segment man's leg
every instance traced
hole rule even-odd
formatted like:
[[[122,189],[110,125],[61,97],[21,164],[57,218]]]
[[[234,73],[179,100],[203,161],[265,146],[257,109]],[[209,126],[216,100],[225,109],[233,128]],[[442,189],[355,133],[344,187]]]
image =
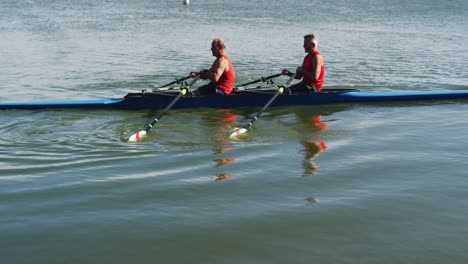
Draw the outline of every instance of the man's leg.
[[[314,92],[318,92],[317,88],[314,86],[309,85],[302,81],[298,83],[293,85],[288,88],[292,93],[301,93]]]
[[[293,93],[305,93],[309,91],[306,85],[303,81],[301,81],[287,88]]]
[[[200,95],[215,94],[216,92],[216,85],[211,83],[209,83],[200,87],[192,93],[194,93],[194,95]]]

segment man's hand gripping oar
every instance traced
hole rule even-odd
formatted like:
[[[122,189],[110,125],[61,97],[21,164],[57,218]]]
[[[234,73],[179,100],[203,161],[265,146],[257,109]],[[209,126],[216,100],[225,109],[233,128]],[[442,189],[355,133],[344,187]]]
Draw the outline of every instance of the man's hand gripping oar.
[[[138,132],[128,137],[127,141],[130,142],[136,142],[140,140],[144,137],[145,137],[148,132],[159,120],[178,100],[188,92],[190,88],[200,77],[201,76],[197,74],[193,80],[188,84],[188,85],[180,87],[181,91],[166,107],[163,111],[159,113],[156,117],[145,129]]]
[[[278,88],[275,94],[274,95],[257,114],[257,115],[252,118],[248,123],[247,125],[242,128],[237,128],[233,129],[229,137],[232,140],[239,140],[239,138],[243,135],[252,127],[254,123],[263,113],[269,106],[280,94],[284,92],[284,91],[294,79],[296,74],[292,74],[290,78],[288,80],[284,85],[278,86]]]

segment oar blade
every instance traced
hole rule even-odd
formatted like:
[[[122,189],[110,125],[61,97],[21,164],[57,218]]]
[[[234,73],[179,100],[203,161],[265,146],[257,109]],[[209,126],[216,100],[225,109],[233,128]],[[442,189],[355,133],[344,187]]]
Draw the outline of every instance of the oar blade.
[[[146,128],[145,130],[142,130],[130,136],[127,140],[129,142],[136,142],[140,141],[143,137],[145,137],[147,133],[159,120],[180,98],[186,94],[186,93],[190,88],[200,77],[200,76],[197,72],[197,74],[191,82],[185,87],[181,87],[181,91],[156,117]],[[190,77],[192,76],[188,76],[188,78]]]
[[[239,140],[247,133],[248,129],[244,128],[236,128],[232,130],[229,136],[229,139],[234,140]]]
[[[264,106],[257,114],[256,116],[251,119],[247,126],[244,126],[244,128],[236,129],[232,130],[231,135],[230,133],[229,138],[232,140],[238,140],[247,132],[249,128],[251,128],[254,123],[270,105],[286,88],[292,81],[295,77],[294,73],[285,84],[281,86],[278,86],[278,89],[274,95]]]
[[[146,130],[142,130],[134,134],[129,137],[128,137],[127,141],[130,142],[137,142],[141,140],[146,136],[147,132]]]

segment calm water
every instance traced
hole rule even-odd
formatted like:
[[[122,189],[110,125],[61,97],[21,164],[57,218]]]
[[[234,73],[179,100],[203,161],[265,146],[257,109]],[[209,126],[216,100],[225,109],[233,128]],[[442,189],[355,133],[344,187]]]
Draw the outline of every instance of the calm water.
[[[143,143],[130,144],[121,140],[127,135],[140,129],[157,114],[157,110],[135,111],[78,111],[70,110],[0,111],[0,253],[3,263],[426,263],[466,263],[468,227],[467,132],[468,106],[466,102],[436,103],[314,106],[270,109],[255,125],[254,129],[244,141],[232,142],[223,137],[229,128],[244,123],[257,109],[199,109],[171,111]],[[302,35],[317,32],[327,67],[326,88],[341,87],[380,91],[409,90],[449,90],[468,89],[468,37],[466,33],[468,2],[420,0],[410,1],[301,1],[193,0],[188,9],[179,1],[144,0],[132,1],[105,1],[3,0],[0,4],[0,101],[21,101],[120,97],[129,92],[144,89],[153,83],[163,84],[212,63],[210,43],[215,36],[225,37],[240,83],[298,66],[303,59]]]

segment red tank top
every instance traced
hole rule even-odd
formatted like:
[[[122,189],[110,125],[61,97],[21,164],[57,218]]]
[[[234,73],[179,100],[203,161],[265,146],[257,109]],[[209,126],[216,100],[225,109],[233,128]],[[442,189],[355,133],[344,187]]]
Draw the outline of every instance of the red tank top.
[[[306,76],[303,77],[303,81],[308,84],[317,87],[318,91],[321,91],[324,80],[325,72],[325,64],[324,62],[321,68],[321,72],[318,79],[315,81],[306,77]],[[313,71],[313,58],[318,55],[320,54],[320,52],[316,50],[315,50],[312,55],[308,54],[304,59],[302,67],[306,69],[306,71],[310,71],[309,72]]]
[[[219,87],[226,95],[230,95],[232,92],[234,86],[235,78],[235,71],[233,66],[229,57],[225,55],[222,56],[228,61],[229,65],[229,70],[223,73],[219,79],[217,83]]]

